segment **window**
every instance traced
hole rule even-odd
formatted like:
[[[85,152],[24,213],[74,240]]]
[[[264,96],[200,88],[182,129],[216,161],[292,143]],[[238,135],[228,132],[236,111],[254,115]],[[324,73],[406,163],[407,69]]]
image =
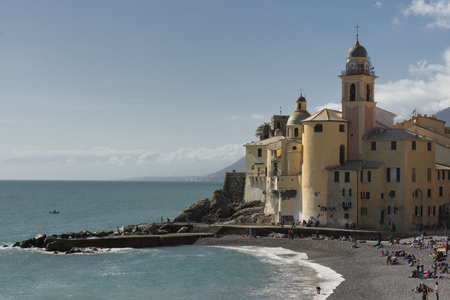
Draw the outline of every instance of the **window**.
[[[428,168],[427,171],[427,182],[431,182],[431,178],[432,174],[431,172],[431,168]]]
[[[251,168],[251,170],[254,170],[255,169],[255,165],[252,165]]]
[[[296,137],[297,138],[299,133],[298,128],[295,128],[294,131],[294,137]]]
[[[436,212],[435,206],[428,206],[428,216],[434,216]]]
[[[427,189],[427,197],[431,197],[432,194],[432,190],[431,189]]]
[[[442,177],[443,171],[438,171],[438,180],[442,180]]]
[[[315,132],[322,132],[323,130],[323,128],[321,124],[317,124],[316,126],[315,124],[314,131]]]
[[[370,101],[371,88],[369,84],[367,84],[366,89],[366,101]]]
[[[345,132],[345,125],[341,124],[339,126],[339,132]]]
[[[262,157],[262,149],[260,148],[258,148],[258,157]]]
[[[349,219],[349,213],[345,213],[344,216],[345,219]]]
[[[344,188],[343,190],[342,188],[342,196],[352,196],[352,189],[348,188]]]
[[[344,176],[345,175],[344,181],[346,182],[350,182],[350,172],[345,172]]]
[[[439,196],[442,197],[443,195],[443,188],[441,185],[439,188]]]
[[[390,198],[391,197],[395,197],[395,190],[391,190],[389,193]]]
[[[432,146],[431,142],[428,142],[427,145],[427,149],[428,151],[432,151]]]
[[[388,206],[387,209],[388,216],[389,215],[391,214],[391,206]]]
[[[396,141],[391,141],[391,150],[395,150],[398,148],[396,147],[397,145]]]
[[[423,212],[423,206],[415,206],[415,216],[422,216]]]
[[[400,182],[400,168],[387,168],[387,182]]]
[[[384,199],[384,193],[381,193],[381,199]]]
[[[367,215],[367,207],[361,207],[361,215]]]
[[[416,168],[412,168],[412,182],[416,182]]]
[[[370,199],[370,192],[361,192],[361,199]]]
[[[339,171],[335,171],[334,174],[334,182],[339,182]]]
[[[376,150],[376,142],[371,142],[371,150],[374,151]]]
[[[368,171],[362,171],[361,174],[361,182],[371,182],[371,172],[370,170]]]
[[[416,141],[412,141],[412,150],[416,150]]]
[[[356,87],[354,83],[352,83],[350,87],[350,101],[355,101],[356,95]]]

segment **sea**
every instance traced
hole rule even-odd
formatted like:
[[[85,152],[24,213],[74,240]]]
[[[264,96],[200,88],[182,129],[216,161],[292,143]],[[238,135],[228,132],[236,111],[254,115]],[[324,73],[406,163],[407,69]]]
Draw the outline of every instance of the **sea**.
[[[49,234],[88,230],[92,232],[114,230],[118,227],[172,219],[184,208],[197,201],[211,196],[215,190],[222,188],[223,183],[199,182],[140,182],[118,181],[0,181],[0,299],[326,299],[343,279],[341,275],[308,259],[306,255],[281,248],[257,247],[214,247],[185,245],[181,246],[137,249],[104,249],[92,254],[55,254],[35,248],[23,249],[10,246],[16,242],[28,239],[42,233]],[[315,286],[321,286],[322,294],[316,294]],[[49,214],[54,210],[60,214]]]

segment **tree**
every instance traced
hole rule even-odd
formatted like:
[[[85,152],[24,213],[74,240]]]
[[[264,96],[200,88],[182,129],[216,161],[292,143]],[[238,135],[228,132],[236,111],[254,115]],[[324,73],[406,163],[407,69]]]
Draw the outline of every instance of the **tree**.
[[[270,124],[269,122],[265,122],[263,123],[257,127],[256,131],[255,132],[255,136],[259,138],[260,138],[261,141],[263,138],[264,128],[265,126],[269,126],[270,128]]]

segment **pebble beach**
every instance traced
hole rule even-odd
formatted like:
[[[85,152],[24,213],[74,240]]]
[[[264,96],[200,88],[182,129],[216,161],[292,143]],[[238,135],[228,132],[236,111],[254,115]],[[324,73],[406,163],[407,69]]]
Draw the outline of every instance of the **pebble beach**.
[[[390,252],[403,250],[412,254],[423,262],[425,271],[432,268],[433,262],[430,249],[421,249],[411,248],[409,244],[404,244],[411,241],[413,237],[401,240],[399,244],[389,245],[387,241],[382,242],[383,247],[379,249],[375,247],[376,241],[362,241],[357,243],[357,248],[353,247],[353,243],[349,241],[303,238],[297,238],[292,239],[263,237],[253,238],[234,235],[228,235],[218,238],[201,238],[194,245],[205,246],[248,246],[271,247],[282,247],[293,251],[306,253],[310,259],[319,264],[330,268],[343,276],[345,280],[333,291],[321,290],[322,295],[327,295],[327,299],[422,299],[422,294],[411,291],[422,281],[429,287],[434,288],[436,281],[440,283],[439,299],[450,299],[450,274],[442,274],[438,271],[439,279],[430,279],[408,278],[416,267],[410,267],[406,260],[400,257],[396,265],[386,264],[386,257],[381,255],[381,250]],[[428,293],[428,299],[436,299],[435,293]],[[444,236],[435,236],[435,240],[443,240]]]

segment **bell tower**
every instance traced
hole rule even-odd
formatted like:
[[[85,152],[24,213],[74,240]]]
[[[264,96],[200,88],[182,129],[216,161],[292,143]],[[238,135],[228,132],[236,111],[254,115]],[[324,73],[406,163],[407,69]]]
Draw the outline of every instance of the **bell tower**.
[[[348,130],[348,160],[359,160],[362,156],[362,142],[363,136],[369,133],[376,125],[376,103],[374,100],[374,88],[376,76],[370,64],[366,49],[360,45],[357,32],[356,38],[356,42],[354,46],[350,48],[346,63],[346,70],[342,72],[341,78],[342,86],[342,117],[349,121]]]

